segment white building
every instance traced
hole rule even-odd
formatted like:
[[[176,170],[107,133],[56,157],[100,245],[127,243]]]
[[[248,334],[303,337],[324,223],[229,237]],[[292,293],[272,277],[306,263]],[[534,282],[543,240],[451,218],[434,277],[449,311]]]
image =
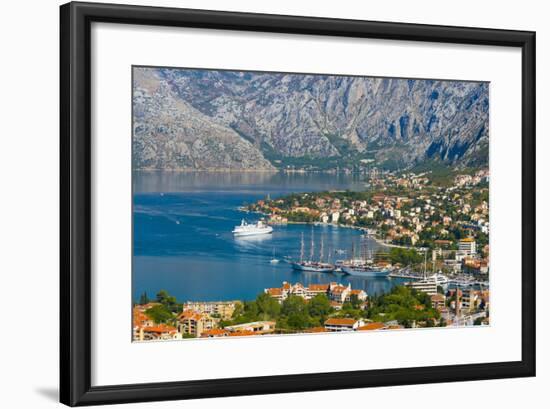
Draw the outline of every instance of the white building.
[[[461,309],[464,310],[468,311],[472,311],[477,307],[478,299],[478,294],[470,290],[464,290],[462,294],[461,301]]]
[[[224,329],[232,333],[247,332],[251,333],[264,334],[271,333],[275,330],[276,323],[272,321],[256,321],[254,322],[244,323],[230,326],[226,326]]]
[[[327,331],[334,332],[338,332],[353,331],[362,326],[365,323],[361,320],[356,320],[352,318],[330,318],[325,321],[324,326]]]
[[[474,239],[472,238],[467,238],[459,240],[458,247],[458,251],[468,256],[476,254],[476,243]]]
[[[437,294],[437,284],[435,280],[436,279],[425,279],[427,280],[423,280],[413,281],[406,284],[408,287],[417,291],[423,292],[431,296]]]

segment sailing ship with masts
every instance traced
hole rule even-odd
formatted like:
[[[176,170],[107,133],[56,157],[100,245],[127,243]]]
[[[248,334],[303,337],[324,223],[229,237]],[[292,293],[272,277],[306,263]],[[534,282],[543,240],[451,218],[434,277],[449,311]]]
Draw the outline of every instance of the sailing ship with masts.
[[[314,260],[315,246],[313,230],[312,229],[311,239],[309,259],[305,260],[304,255],[304,236],[302,232],[301,241],[300,260],[291,263],[294,270],[301,271],[312,272],[329,273],[334,271],[336,267],[328,261],[329,262],[323,262],[324,242],[322,236],[320,242],[319,259],[316,261]],[[329,256],[330,258],[330,251]]]
[[[371,277],[387,277],[391,270],[390,268],[377,265],[374,262],[372,252],[369,245],[369,237],[362,237],[361,253],[359,258],[355,258],[355,246],[352,242],[352,258],[341,263],[340,268],[343,273],[354,276]]]

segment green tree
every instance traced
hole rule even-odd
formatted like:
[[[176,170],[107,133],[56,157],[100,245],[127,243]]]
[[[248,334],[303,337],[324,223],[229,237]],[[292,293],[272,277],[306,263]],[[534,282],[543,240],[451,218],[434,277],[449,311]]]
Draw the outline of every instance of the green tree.
[[[305,300],[301,297],[293,295],[291,295],[285,299],[282,304],[282,308],[281,310],[282,314],[288,316],[293,313],[304,313],[306,310],[306,304]]]
[[[483,317],[479,317],[475,319],[473,325],[478,326],[482,325],[483,321]]]
[[[174,320],[174,316],[171,311],[167,309],[164,305],[160,304],[152,307],[146,310],[145,314],[157,324],[162,323],[172,323]]]
[[[309,316],[307,310],[307,306],[305,300],[301,297],[292,295],[283,301],[281,310],[281,314],[286,317],[286,321],[289,328],[298,330],[303,329],[309,326],[310,322]]]
[[[259,309],[257,304],[256,301],[246,301],[244,305],[244,312],[243,316],[246,320],[247,321],[256,321],[258,318],[259,313]]]
[[[305,312],[299,313],[295,312],[297,313],[292,313],[288,315],[287,322],[288,326],[293,329],[300,330],[304,329],[309,326],[310,321],[308,316]]]
[[[392,248],[389,253],[389,257],[392,263],[398,263],[402,265],[418,264],[423,261],[423,255],[418,252],[414,249],[396,248]]]
[[[307,308],[309,315],[313,317],[320,318],[323,322],[327,316],[332,312],[332,308],[330,304],[330,300],[328,298],[325,294],[317,294],[308,302]]]
[[[360,309],[362,302],[361,302],[356,294],[352,294],[350,297],[350,303],[353,309]]]
[[[161,290],[157,293],[156,297],[156,301],[158,302],[168,309],[169,311],[176,312],[180,309],[176,299],[174,296],[169,295],[169,293],[165,290]]]
[[[242,303],[239,302],[235,304],[235,308],[233,312],[232,317],[234,319],[238,317],[243,314],[244,310],[244,307]]]
[[[139,302],[140,305],[143,305],[149,303],[150,300],[149,299],[146,292],[143,292],[140,297]]]
[[[403,286],[395,286],[390,293],[377,297],[371,298],[371,306],[367,312],[367,317],[375,321],[379,321],[384,322],[394,320],[405,326],[412,325],[413,321],[420,322],[424,322],[428,325],[428,320],[439,319],[440,315],[439,312],[432,308],[430,298],[427,294],[420,292],[413,291],[407,287]]]
[[[276,299],[265,293],[262,293],[257,296],[255,303],[256,302],[258,314],[262,320],[275,319],[280,315],[281,306]]]

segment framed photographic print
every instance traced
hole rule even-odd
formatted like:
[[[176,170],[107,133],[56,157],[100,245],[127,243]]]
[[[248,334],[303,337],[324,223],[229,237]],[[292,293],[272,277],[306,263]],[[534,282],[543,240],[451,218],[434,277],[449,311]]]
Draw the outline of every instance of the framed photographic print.
[[[530,376],[535,375],[535,32],[86,3],[61,5],[61,401],[70,406]]]

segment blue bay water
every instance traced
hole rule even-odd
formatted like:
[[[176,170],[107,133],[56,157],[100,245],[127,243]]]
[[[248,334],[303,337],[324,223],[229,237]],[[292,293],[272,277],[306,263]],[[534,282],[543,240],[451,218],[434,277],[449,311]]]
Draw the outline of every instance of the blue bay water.
[[[312,233],[315,240],[315,258],[319,255],[320,240],[323,239],[325,261],[329,252],[332,261],[347,257],[334,251],[340,249],[349,251],[353,242],[359,243],[360,231],[328,225],[313,226],[302,224],[276,225],[272,235],[235,238],[230,231],[244,218],[251,223],[257,221],[260,215],[239,211],[239,206],[264,198],[268,195],[273,198],[293,192],[333,190],[361,190],[367,188],[360,178],[347,175],[262,173],[154,172],[134,172],[134,246],[132,292],[135,301],[143,291],[151,297],[163,288],[180,301],[252,300],[266,287],[278,287],[285,281],[302,284],[337,282],[366,290],[369,295],[386,292],[395,284],[395,280],[353,277],[338,274],[295,272],[284,258],[299,258],[301,236],[304,235],[306,255],[309,254]],[[282,261],[277,264],[269,263],[273,257]],[[372,240],[371,248],[376,250],[377,244]]]

